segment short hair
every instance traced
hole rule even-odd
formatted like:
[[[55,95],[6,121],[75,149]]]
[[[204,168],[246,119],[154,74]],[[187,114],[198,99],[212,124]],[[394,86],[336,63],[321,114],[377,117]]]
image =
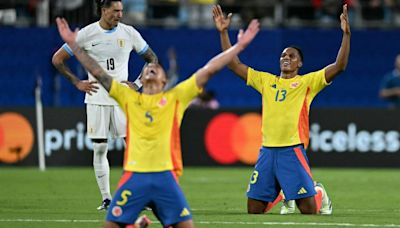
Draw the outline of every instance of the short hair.
[[[112,2],[121,2],[121,0],[95,0],[97,5],[97,12],[98,16],[102,17],[101,16],[101,9],[104,8],[108,8],[110,7]]]
[[[299,54],[301,60],[304,64],[304,60],[303,53],[300,47],[293,45],[289,46],[288,47],[288,48],[292,48],[296,50],[297,50],[297,51]]]

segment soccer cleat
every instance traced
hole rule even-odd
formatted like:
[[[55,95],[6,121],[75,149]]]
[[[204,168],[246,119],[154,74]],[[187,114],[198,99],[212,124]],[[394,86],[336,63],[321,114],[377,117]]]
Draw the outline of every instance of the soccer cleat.
[[[97,208],[98,211],[105,210],[107,210],[111,202],[111,201],[110,199],[106,199],[104,200],[103,200],[101,205],[98,207]]]
[[[293,200],[288,200],[290,201],[283,200],[283,205],[281,206],[280,213],[281,215],[292,214],[295,212],[295,201]]]
[[[320,188],[322,191],[322,205],[320,210],[320,214],[323,215],[331,215],[333,211],[332,203],[329,197],[328,196],[326,191],[324,187],[321,183],[317,182],[315,186],[315,188]]]
[[[151,223],[151,220],[145,215],[143,215],[139,217],[135,222],[136,227],[140,228],[144,228],[148,227]]]

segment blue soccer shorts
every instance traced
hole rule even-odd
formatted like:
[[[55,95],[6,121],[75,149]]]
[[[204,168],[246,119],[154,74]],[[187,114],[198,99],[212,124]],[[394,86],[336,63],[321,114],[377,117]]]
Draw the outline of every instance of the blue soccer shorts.
[[[273,202],[278,195],[281,189],[282,189],[286,199],[288,200],[292,200],[310,197],[316,194],[307,156],[303,145],[295,145],[297,146],[281,147],[262,147],[248,186],[247,197],[249,198],[266,202]]]
[[[118,190],[116,192],[108,210],[106,220],[118,223],[129,224],[133,224],[145,206],[150,206],[153,210],[153,211],[164,227],[192,219],[191,212],[187,202],[174,174],[170,171],[166,171],[164,172],[140,173],[125,172],[120,181]]]

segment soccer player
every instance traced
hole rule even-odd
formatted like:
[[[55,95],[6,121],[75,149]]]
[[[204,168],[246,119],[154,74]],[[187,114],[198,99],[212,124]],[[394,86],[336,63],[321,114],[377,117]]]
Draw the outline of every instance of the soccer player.
[[[259,24],[258,20],[253,20],[246,31],[241,30],[238,35],[238,40],[236,44],[213,58],[204,66],[195,72],[192,76],[168,91],[163,90],[167,80],[165,71],[161,65],[156,63],[150,63],[144,69],[141,79],[143,92],[137,92],[121,84],[100,67],[98,63],[83,51],[75,41],[75,37],[78,31],[72,32],[64,19],[57,18],[57,25],[61,36],[81,63],[101,84],[118,103],[126,114],[128,123],[127,142],[124,161],[124,172],[107,214],[106,227],[124,227],[134,222],[144,206],[150,206],[164,227],[194,227],[190,210],[185,198],[177,182],[176,170],[182,167],[179,130],[183,115],[189,104],[200,93],[207,82],[213,75],[227,64],[250,43],[259,31]]]
[[[107,140],[108,136],[126,138],[126,121],[125,116],[115,100],[111,99],[106,90],[102,87],[97,86],[97,80],[88,72],[88,80],[81,80],[75,75],[74,75],[65,62],[73,55],[71,48],[65,43],[54,55],[52,61],[57,70],[62,74],[79,90],[86,93],[85,99],[87,116],[87,129],[88,137],[92,139],[93,145],[93,164],[95,175],[100,192],[102,196],[102,204],[96,209],[101,210],[106,210],[111,200],[109,177],[110,170],[107,157],[108,147]],[[111,76],[119,82],[128,80],[128,63],[131,51],[133,50],[137,53],[148,63],[157,62],[157,57],[138,31],[131,26],[121,23],[123,7],[121,0],[96,0],[99,15],[101,16],[100,20],[85,27],[81,30],[77,36],[77,41],[78,45],[100,64],[103,69]],[[140,84],[135,87],[139,88]]]
[[[340,16],[341,26],[343,33],[342,41],[335,62],[318,71],[309,73],[301,76],[297,74],[303,63],[303,55],[300,49],[293,46],[285,48],[282,52],[280,58],[281,75],[274,75],[266,72],[258,71],[240,62],[238,57],[227,65],[232,71],[262,95],[262,129],[263,139],[259,157],[251,177],[247,193],[248,201],[248,214],[262,214],[276,198],[282,188],[286,200],[295,200],[300,212],[304,214],[332,214],[331,203],[322,185],[318,182],[315,187],[305,150],[309,142],[309,110],[311,102],[320,91],[332,82],[335,77],[346,68],[350,50],[350,29],[347,11],[347,5],[343,5],[343,11]],[[230,48],[228,29],[232,13],[225,17],[220,6],[214,6],[213,11],[213,16],[216,27],[220,34],[221,43],[223,50]]]

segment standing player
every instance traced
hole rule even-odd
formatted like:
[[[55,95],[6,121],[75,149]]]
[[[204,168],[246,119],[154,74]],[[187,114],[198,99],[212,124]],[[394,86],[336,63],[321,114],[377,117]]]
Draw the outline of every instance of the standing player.
[[[251,86],[261,93],[263,102],[262,123],[263,142],[259,157],[250,181],[248,192],[248,214],[262,214],[274,200],[282,189],[287,200],[294,200],[302,214],[332,214],[331,203],[322,185],[318,183],[314,185],[305,150],[309,141],[309,110],[311,102],[320,91],[332,82],[335,77],[346,68],[350,50],[350,28],[348,20],[347,5],[343,5],[343,13],[340,15],[341,27],[343,34],[341,45],[335,62],[318,71],[301,76],[297,74],[303,63],[303,56],[301,50],[295,47],[288,47],[284,49],[280,57],[280,66],[281,72],[278,76],[265,72],[257,71],[240,62],[239,58],[235,58],[228,66],[233,72],[246,81],[247,85]],[[213,9],[213,15],[216,27],[220,34],[222,49],[226,50],[231,46],[228,34],[228,29],[230,22],[231,14],[225,17],[220,7],[216,5]]]
[[[110,132],[113,137],[126,137],[126,120],[122,111],[118,106],[117,102],[110,97],[104,88],[96,86],[97,81],[90,72],[88,75],[89,80],[81,80],[75,76],[65,63],[66,60],[73,56],[73,52],[66,43],[53,55],[53,64],[77,89],[86,93],[85,99],[87,115],[87,127],[88,137],[92,139],[93,145],[93,164],[96,178],[102,197],[102,204],[96,209],[101,210],[107,209],[111,201],[109,181],[109,174],[110,170],[107,156],[108,148],[107,139]],[[130,53],[133,50],[137,53],[148,63],[157,62],[157,57],[136,29],[131,26],[120,23],[122,16],[123,6],[121,0],[97,0],[98,12],[101,16],[100,20],[85,27],[81,30],[77,36],[77,44],[84,50],[111,76],[119,82],[128,80],[128,64]]]
[[[57,25],[61,36],[84,67],[93,75],[118,103],[126,114],[128,122],[128,135],[124,163],[124,172],[107,214],[106,227],[124,227],[132,223],[138,216],[144,206],[149,205],[160,220],[164,227],[194,227],[190,210],[183,194],[176,180],[175,168],[182,165],[180,149],[180,126],[184,112],[190,103],[201,91],[210,78],[227,64],[251,42],[260,29],[258,20],[253,20],[246,31],[239,31],[238,43],[210,60],[206,65],[198,70],[189,78],[168,91],[163,91],[167,81],[165,70],[157,63],[148,64],[144,69],[141,79],[143,86],[143,92],[138,92],[122,85],[101,68],[98,63],[83,51],[75,41],[76,31],[71,33],[67,21],[57,18]]]

